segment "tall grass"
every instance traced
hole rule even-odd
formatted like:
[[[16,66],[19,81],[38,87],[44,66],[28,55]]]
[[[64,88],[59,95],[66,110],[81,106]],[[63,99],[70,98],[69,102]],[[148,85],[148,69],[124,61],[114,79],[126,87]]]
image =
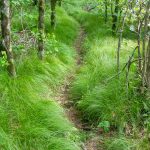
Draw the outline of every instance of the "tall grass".
[[[134,139],[128,138],[128,139],[123,136],[118,136],[118,137],[107,139],[106,138],[104,144],[105,149],[110,150],[133,150],[131,149],[140,150],[149,150],[149,148],[148,139],[144,137],[143,137],[139,139]]]
[[[102,18],[96,13],[86,13],[77,14],[76,17],[85,29],[87,36],[85,41],[84,48],[83,52],[85,52],[84,63],[80,70],[77,72],[77,76],[72,86],[71,94],[76,103],[77,108],[81,111],[83,115],[83,119],[93,124],[98,125],[100,122],[107,121],[114,127],[122,132],[128,125],[133,127],[143,124],[142,119],[143,101],[145,98],[138,94],[138,86],[140,79],[136,75],[136,65],[134,62],[131,66],[129,76],[129,81],[130,85],[127,90],[126,74],[126,70],[120,75],[120,79],[119,81],[116,75],[117,71],[116,62],[116,54],[118,39],[111,35],[111,27],[108,25],[103,23]],[[125,65],[129,58],[136,44],[134,40],[124,39],[123,41],[120,58],[121,68]],[[115,76],[114,78],[111,77]]]
[[[71,72],[75,64],[74,57],[75,59],[75,53],[73,47],[71,46],[73,43],[77,34],[78,29],[78,24],[73,18],[68,16],[66,12],[62,8],[57,10],[57,15],[58,21],[55,33],[52,34],[48,28],[50,28],[50,22],[47,14],[46,19],[46,44],[45,49],[46,53],[43,61],[38,60],[36,54],[36,47],[32,47],[24,55],[19,57],[16,62],[17,72],[17,78],[10,78],[7,74],[5,68],[1,70],[0,75],[0,144],[0,149],[5,150],[28,150],[32,149],[41,150],[80,150],[79,144],[80,140],[79,134],[77,130],[67,119],[63,110],[57,103],[54,99],[57,91],[56,90],[63,81],[70,71]],[[26,13],[31,15],[26,15],[22,23],[24,28],[32,32],[37,33],[36,24],[37,19],[36,7],[30,10],[30,14],[28,9]],[[16,36],[21,36],[17,32],[22,31],[22,27],[20,24],[22,20],[19,18],[16,12],[13,19],[13,31],[16,31]],[[22,51],[19,46],[20,45],[15,45],[19,48],[16,50]],[[68,30],[70,32],[64,32],[64,30]]]
[[[66,150],[79,149],[75,141],[77,142],[79,138],[77,135],[77,131],[68,121],[64,116],[64,112],[57,103],[50,99],[48,95],[48,90],[45,88],[46,82],[44,84],[44,79],[40,78],[43,76],[37,73],[37,77],[33,75],[31,76],[21,76],[16,79],[11,79],[2,73],[0,80],[1,84],[0,88],[1,93],[0,114],[1,119],[0,122],[1,136],[0,145],[1,149],[21,149],[19,150],[26,149],[37,149],[41,150],[50,149],[56,150],[66,149]],[[43,97],[39,94],[40,90],[42,94],[43,92]]]
[[[75,102],[76,106],[81,112],[84,121],[96,126],[100,123],[109,122],[113,129],[117,129],[118,133],[122,135],[122,133],[127,133],[131,136],[127,137],[119,135],[116,137],[109,138],[109,142],[104,142],[106,146],[105,149],[114,150],[125,150],[132,149],[147,150],[149,146],[148,139],[146,135],[141,138],[139,135],[139,130],[142,126],[146,132],[150,132],[147,127],[148,119],[143,118],[145,112],[149,111],[148,109],[149,103],[144,96],[140,95],[138,87],[140,83],[140,78],[136,74],[137,68],[136,63],[132,63],[129,74],[129,87],[127,90],[126,70],[120,74],[120,78],[119,81],[116,75],[117,71],[116,62],[116,53],[118,41],[117,37],[113,37],[111,34],[111,27],[108,25],[112,23],[108,21],[108,24],[104,24],[100,14],[94,13],[90,13],[83,11],[76,13],[72,14],[81,24],[85,29],[87,36],[84,43],[83,52],[85,54],[84,58],[84,62],[80,69],[77,73],[76,78],[73,84],[70,93]],[[125,65],[129,58],[136,44],[134,40],[124,38],[122,45],[120,59],[121,69]]]

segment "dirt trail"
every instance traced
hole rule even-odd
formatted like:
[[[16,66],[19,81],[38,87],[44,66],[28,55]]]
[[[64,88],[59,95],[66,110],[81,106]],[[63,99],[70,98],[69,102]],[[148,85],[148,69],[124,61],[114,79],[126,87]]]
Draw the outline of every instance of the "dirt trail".
[[[83,49],[83,45],[86,35],[86,31],[85,33],[84,27],[80,27],[80,30],[78,35],[74,44],[75,50],[76,48],[77,54],[78,54],[76,60],[77,60],[77,64],[79,67],[82,63],[83,59],[82,53]]]
[[[74,73],[72,73],[67,77],[66,78],[63,85],[60,88],[57,96],[56,99],[61,105],[65,110],[67,118],[75,125],[75,127],[82,130],[83,126],[80,118],[79,112],[75,109],[73,101],[70,100],[69,96],[69,92],[72,81],[73,83],[74,77]],[[82,46],[86,35],[84,29],[81,27],[79,31],[79,34],[78,34],[74,44],[74,47],[77,52],[76,61],[77,65],[76,69],[80,69],[79,68],[82,63],[82,59],[81,54],[82,50]]]
[[[74,74],[71,74],[70,76],[66,78],[63,85],[60,87],[60,91],[59,94],[56,99],[65,110],[66,115],[68,119],[72,122],[79,131],[83,132],[87,132],[87,128],[89,131],[89,127],[87,127],[82,121],[79,113],[76,109],[74,105],[73,101],[70,100],[69,96],[69,92],[72,81],[73,83],[74,78]],[[81,27],[78,35],[76,40],[74,44],[74,48],[76,49],[77,53],[76,61],[77,65],[77,70],[81,66],[83,61],[82,56],[82,48],[86,35],[86,33],[83,27]],[[85,143],[82,145],[82,149],[85,150],[100,150],[97,147],[98,141],[98,139],[95,133],[95,136],[93,136],[87,139]]]

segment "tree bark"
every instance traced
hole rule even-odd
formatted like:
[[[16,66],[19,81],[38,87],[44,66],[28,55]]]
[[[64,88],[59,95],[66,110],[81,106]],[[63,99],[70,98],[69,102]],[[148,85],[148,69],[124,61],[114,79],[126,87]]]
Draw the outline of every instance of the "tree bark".
[[[142,84],[144,88],[146,84],[147,85],[148,85],[147,78],[149,77],[146,77],[146,72],[148,68],[147,67],[148,64],[147,63],[148,61],[146,60],[150,59],[148,56],[147,58],[147,50],[150,51],[149,50],[149,48],[147,48],[147,49],[146,51],[146,44],[147,42],[146,43],[147,40],[148,26],[149,15],[150,1],[147,3],[146,11],[144,19],[144,30],[143,45],[143,63],[142,78]],[[150,63],[150,60],[149,61]]]
[[[139,19],[138,30],[138,31],[137,35],[138,33],[137,37],[138,49],[138,60],[139,58],[138,65],[139,70],[141,73],[142,68],[142,64],[141,59],[142,58],[141,55],[141,31],[142,27],[142,23]]]
[[[147,64],[147,68],[146,71],[147,69],[146,74],[147,85],[150,91],[150,36],[149,39],[147,49],[147,59],[148,57]]]
[[[142,10],[142,5],[140,5],[139,10],[137,14],[138,25],[137,32],[137,37],[138,51],[138,59],[139,59],[138,63],[139,67],[138,65],[139,68],[138,68],[141,74],[142,68],[142,64],[141,57],[142,59],[141,52],[141,35],[143,23],[143,21],[145,20],[141,19],[140,15]]]
[[[57,0],[51,0],[51,24],[52,30],[54,30],[56,25],[56,4]]]
[[[59,0],[58,3],[58,4],[61,8],[62,4],[62,0]]]
[[[38,3],[38,0],[33,0],[33,4],[35,7]]]
[[[2,52],[4,49],[2,39],[0,42],[0,57],[2,57],[3,56]]]
[[[0,57],[2,57],[3,45],[1,38],[0,36]],[[2,13],[2,0],[0,0],[0,19],[1,21]]]
[[[125,23],[126,15],[127,17],[128,8],[127,6],[127,9],[125,13],[122,21],[122,25],[120,29],[120,33],[118,43],[117,56],[117,70],[119,74],[120,71],[120,55],[121,45],[123,33]],[[118,73],[118,77],[119,79],[119,75]]]
[[[118,19],[119,5],[119,0],[116,0],[115,3],[115,8],[114,12],[112,16],[112,31],[114,35],[116,30],[117,24],[116,26]]]
[[[108,6],[107,0],[105,0],[105,23],[107,23],[108,17],[108,7],[107,4]]]
[[[12,76],[16,76],[16,72],[14,62],[13,54],[11,44],[11,37],[10,32],[11,34],[10,19],[10,9],[9,0],[2,0],[1,5],[2,3],[1,16],[1,24],[2,34],[2,38],[4,49],[5,53],[6,52],[8,64],[7,70],[8,68],[8,73]]]
[[[39,12],[38,27],[39,32],[38,43],[38,56],[42,61],[44,54],[44,17],[45,9],[44,11],[45,4],[45,0],[39,0]]]

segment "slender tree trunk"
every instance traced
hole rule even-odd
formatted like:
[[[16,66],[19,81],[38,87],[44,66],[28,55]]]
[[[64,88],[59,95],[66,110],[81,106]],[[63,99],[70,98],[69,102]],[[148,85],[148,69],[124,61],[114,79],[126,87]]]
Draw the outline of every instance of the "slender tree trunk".
[[[145,63],[146,69],[146,74],[145,72],[146,76],[147,85],[150,91],[150,35],[147,35],[148,37],[148,41],[147,50],[145,58],[145,61],[146,65]],[[150,28],[148,26],[148,22],[150,18],[150,14],[149,16],[150,9],[149,11],[150,7],[150,1],[148,1],[146,10],[145,25],[146,33],[148,33],[146,32],[150,30]],[[145,36],[145,41],[146,39],[146,35]],[[146,46],[143,48],[147,49],[145,47],[147,46],[143,45]]]
[[[118,16],[118,24],[122,23],[121,22],[122,16],[122,12],[123,12],[121,8]]]
[[[142,72],[142,62],[141,57],[142,59],[141,50],[141,34],[143,23],[144,20],[141,20],[140,14],[141,14],[142,9],[142,5],[140,5],[139,10],[137,14],[138,26],[137,33],[137,37],[138,51],[138,68],[141,74]]]
[[[3,45],[3,43],[0,36],[0,57],[2,57]],[[0,0],[0,19],[1,21],[2,11],[2,0]]]
[[[143,45],[143,63],[142,78],[142,84],[144,88],[146,84],[147,86],[148,81],[147,83],[146,75],[147,61],[148,57],[147,59],[146,43],[146,38],[147,40],[146,36],[147,38],[148,28],[148,23],[149,15],[150,1],[149,1],[147,5],[146,10],[144,21],[144,30]]]
[[[2,51],[4,50],[3,43],[4,42],[0,41],[0,57],[2,57],[3,56]]]
[[[147,49],[147,56],[148,60],[147,58],[147,63],[146,76],[147,84],[150,91],[150,36],[149,39]]]
[[[139,19],[138,30],[138,31],[137,35],[138,33],[137,37],[138,49],[138,56],[139,62],[138,60],[139,66],[138,65],[139,69],[140,73],[142,69],[141,57],[142,59],[141,54],[141,33],[142,23]]]
[[[33,0],[33,4],[35,7],[38,3],[38,0]]]
[[[108,19],[108,7],[107,4],[108,6],[107,0],[105,0],[105,23],[107,23]]]
[[[127,64],[126,77],[126,88],[127,98],[129,98],[129,75],[131,62],[131,58],[129,56],[128,64]]]
[[[41,60],[43,59],[44,53],[44,13],[45,9],[44,11],[45,4],[45,0],[39,0],[39,12],[38,27],[39,32],[38,45],[38,55]]]
[[[128,8],[127,6],[127,9],[125,13],[122,21],[122,25],[120,29],[120,33],[118,43],[117,56],[117,65],[118,77],[119,79],[120,65],[120,55],[121,45],[123,33],[125,23],[126,15],[127,17]]]
[[[113,4],[112,0],[111,1],[111,15],[113,19],[114,10],[113,12]]]
[[[58,3],[58,4],[61,8],[62,4],[62,0],[59,0]]]
[[[9,0],[2,0],[2,5],[1,9],[2,7],[1,14],[1,23],[2,35],[2,39],[4,47],[4,51],[6,52],[8,64],[8,73],[12,76],[16,76],[16,72],[14,62],[13,54],[11,44],[11,38],[10,34],[11,30],[10,23],[10,11]]]
[[[51,24],[52,30],[54,30],[56,25],[56,4],[57,0],[51,0]]]
[[[116,30],[117,24],[116,26],[118,19],[119,5],[119,0],[116,0],[115,3],[115,8],[114,12],[112,16],[112,31],[114,35]]]

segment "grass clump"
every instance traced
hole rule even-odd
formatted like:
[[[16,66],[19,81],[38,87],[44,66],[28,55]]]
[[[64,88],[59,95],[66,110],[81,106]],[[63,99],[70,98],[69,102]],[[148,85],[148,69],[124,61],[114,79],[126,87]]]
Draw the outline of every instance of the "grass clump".
[[[131,144],[128,140],[123,137],[119,137],[121,138],[116,138],[115,140],[115,138],[111,141],[112,140],[108,140],[105,144],[106,144],[106,148],[109,150],[130,150],[132,146],[131,145]]]
[[[117,71],[116,62],[116,54],[118,39],[111,35],[111,27],[103,23],[102,18],[98,14],[94,13],[86,13],[81,13],[75,14],[76,19],[80,22],[85,29],[87,36],[85,40],[83,50],[84,58],[84,62],[77,74],[70,93],[75,102],[77,109],[81,112],[83,120],[98,128],[98,125],[104,125],[103,130],[107,129],[107,132],[112,131],[119,133],[117,137],[108,138],[108,141],[104,143],[106,145],[105,149],[112,150],[128,150],[132,149],[147,150],[149,146],[148,137],[147,133],[149,133],[148,117],[142,117],[147,115],[149,111],[149,103],[145,96],[140,94],[138,87],[140,83],[140,78],[136,74],[137,68],[136,63],[132,63],[129,74],[129,86],[127,90],[126,70],[120,74],[120,78],[119,81],[116,75]],[[136,44],[134,40],[124,38],[123,40],[120,57],[120,61],[121,69],[125,65],[131,55],[133,50],[136,46]],[[145,136],[140,136],[141,127],[144,132]],[[111,126],[108,127],[106,126],[106,122]],[[126,134],[120,137],[123,133]]]
[[[109,139],[105,139],[104,144],[105,149],[110,150],[134,150],[132,149],[137,150],[149,150],[149,147],[147,138],[143,137],[139,139],[134,138],[136,139],[127,138],[124,136],[117,136],[119,137],[114,137]]]
[[[84,120],[89,122],[97,126],[101,122],[107,121],[113,127],[119,131],[123,132],[125,128],[129,125],[132,129],[136,126],[141,126],[142,122],[143,106],[143,101],[145,97],[138,94],[138,86],[140,79],[136,75],[136,65],[137,64],[133,63],[130,69],[129,78],[129,83],[130,85],[127,91],[126,73],[125,75],[124,71],[120,76],[120,80],[117,79],[116,72],[116,56],[117,44],[118,40],[111,35],[111,27],[103,23],[102,18],[97,14],[85,13],[84,16],[82,12],[82,16],[80,20],[80,13],[77,17],[81,23],[85,28],[87,35],[84,46],[84,51],[85,55],[84,59],[84,63],[79,72],[77,72],[77,76],[72,86],[71,94],[76,103],[78,109],[82,112]],[[124,66],[136,45],[134,40],[124,39],[123,41],[120,58],[121,68]],[[111,79],[114,75],[115,77]],[[137,80],[134,79],[137,78]]]
[[[2,74],[1,77],[0,82],[6,84],[1,84],[0,89],[4,93],[1,93],[0,113],[0,117],[3,118],[0,122],[1,135],[1,139],[0,145],[1,149],[8,149],[6,150],[13,149],[11,150],[20,149],[20,150],[27,149],[36,149],[41,150],[45,149],[56,150],[67,149],[65,150],[79,149],[76,143],[79,139],[77,135],[77,130],[69,123],[67,119],[65,119],[63,110],[54,101],[50,100],[45,100],[44,97],[39,96],[39,94],[35,91],[45,90],[42,82],[39,83],[39,78],[34,78],[30,76],[32,78],[26,77],[19,77],[16,79],[11,79],[7,77]]]
[[[0,118],[2,118],[0,121],[0,149],[5,150],[25,150],[29,149],[46,150],[80,150],[79,144],[80,140],[79,134],[76,128],[67,120],[62,108],[60,107],[54,99],[57,93],[56,91],[59,85],[63,82],[64,78],[68,75],[68,72],[71,72],[75,64],[75,53],[72,45],[77,34],[78,28],[77,30],[78,24],[73,18],[68,16],[66,12],[62,8],[58,8],[57,13],[58,23],[55,32],[52,34],[48,28],[48,21],[50,27],[50,22],[48,16],[46,16],[46,26],[45,57],[43,61],[38,60],[36,52],[36,46],[32,45],[27,49],[21,46],[25,44],[21,41],[18,41],[14,47],[16,62],[17,77],[13,79],[7,76],[5,66],[0,71]],[[34,9],[28,10],[26,12],[29,16],[25,17],[21,25],[20,26],[21,18],[17,18],[19,13],[15,13],[13,18],[12,25],[14,30],[13,34],[18,40],[22,35],[22,30],[25,29],[30,35],[26,42],[31,38],[35,39],[36,44],[37,22],[38,14],[34,12],[38,10]],[[66,32],[64,34],[64,26],[70,33]],[[19,53],[20,55],[15,51],[24,51],[24,53]],[[31,20],[30,15],[36,19]]]

